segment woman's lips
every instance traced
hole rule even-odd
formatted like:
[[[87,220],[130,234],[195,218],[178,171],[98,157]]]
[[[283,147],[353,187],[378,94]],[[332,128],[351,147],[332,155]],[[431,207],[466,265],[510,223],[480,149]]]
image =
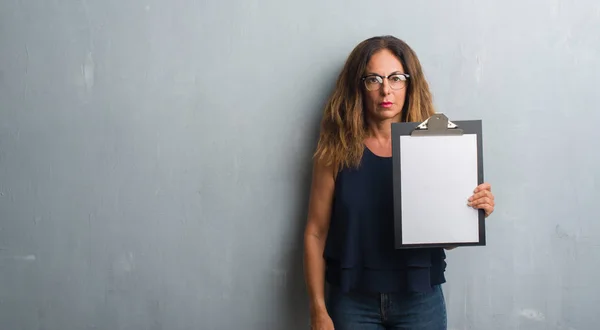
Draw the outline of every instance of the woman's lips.
[[[388,108],[392,106],[394,104],[391,102],[381,102],[380,105],[381,107]]]

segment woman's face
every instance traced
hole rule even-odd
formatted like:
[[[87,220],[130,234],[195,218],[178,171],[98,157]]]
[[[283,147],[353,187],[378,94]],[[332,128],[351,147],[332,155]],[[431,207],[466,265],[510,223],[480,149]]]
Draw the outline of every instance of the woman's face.
[[[407,86],[406,77],[402,76],[405,72],[400,60],[389,50],[383,49],[373,55],[367,65],[365,74],[362,77],[367,77],[363,82],[365,105],[368,119],[379,121],[386,120],[400,121],[400,115],[405,101]],[[383,78],[381,83],[378,77]]]

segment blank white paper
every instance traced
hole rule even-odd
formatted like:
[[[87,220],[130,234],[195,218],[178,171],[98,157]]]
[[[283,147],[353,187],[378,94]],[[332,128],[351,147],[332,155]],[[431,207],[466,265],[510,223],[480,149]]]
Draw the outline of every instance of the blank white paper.
[[[478,211],[467,205],[468,199],[472,194],[478,183],[477,138],[476,134],[467,134],[460,136],[400,136],[401,170],[402,236],[403,244],[442,243],[479,242]]]

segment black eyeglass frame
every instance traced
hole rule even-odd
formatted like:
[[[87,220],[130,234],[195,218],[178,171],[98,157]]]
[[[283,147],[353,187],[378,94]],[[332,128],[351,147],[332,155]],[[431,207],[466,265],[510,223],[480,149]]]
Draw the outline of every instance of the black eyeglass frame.
[[[383,76],[376,74],[371,74],[361,77],[361,81],[365,84],[365,88],[370,91],[377,90],[383,85],[384,78],[389,80],[390,77],[396,76],[400,76],[404,77],[404,82],[408,82],[410,75],[405,73],[400,73],[396,72],[391,74],[387,76]],[[369,89],[367,88],[365,80],[374,77],[378,78],[379,87],[376,89]],[[399,88],[393,88],[391,89],[397,90],[404,88],[406,84],[405,85]],[[391,84],[390,87],[391,88]]]

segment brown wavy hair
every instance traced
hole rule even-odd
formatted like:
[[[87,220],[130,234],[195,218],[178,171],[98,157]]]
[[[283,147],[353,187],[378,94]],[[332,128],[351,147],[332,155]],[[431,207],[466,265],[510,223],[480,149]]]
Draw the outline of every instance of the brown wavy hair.
[[[314,157],[321,163],[327,166],[332,166],[336,172],[344,167],[357,167],[360,163],[364,148],[364,140],[367,136],[365,112],[363,110],[363,93],[364,89],[361,78],[364,74],[368,63],[373,54],[383,49],[388,49],[399,59],[406,73],[410,75],[408,82],[405,102],[401,114],[401,121],[408,122],[424,121],[435,112],[429,87],[416,54],[405,42],[393,36],[378,36],[364,40],[353,49],[337,79],[335,87],[325,106],[321,123],[319,139]]]

